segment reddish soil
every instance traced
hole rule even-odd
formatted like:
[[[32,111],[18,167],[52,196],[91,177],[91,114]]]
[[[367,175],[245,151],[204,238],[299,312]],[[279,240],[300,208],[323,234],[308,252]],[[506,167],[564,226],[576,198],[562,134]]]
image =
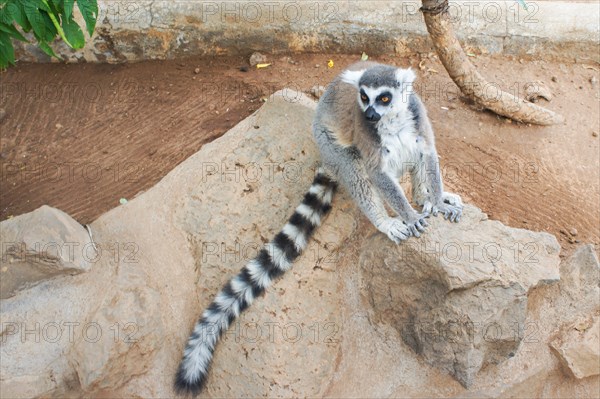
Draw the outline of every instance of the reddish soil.
[[[82,223],[88,223],[118,204],[121,198],[130,199],[153,185],[178,164],[260,107],[263,98],[286,85],[307,91],[315,85],[325,85],[346,65],[357,59],[356,55],[334,56],[334,68],[327,68],[328,55],[303,54],[287,56],[270,56],[271,67],[243,72],[238,68],[247,62],[239,57],[162,61],[115,65],[22,64],[0,74],[0,151],[1,173],[0,220],[6,219],[35,209],[45,203],[63,210]],[[406,59],[379,56],[378,61],[412,67],[420,71],[418,88],[428,108],[435,129],[447,187],[482,209],[495,219],[512,226],[549,232],[557,236],[567,254],[579,242],[600,244],[600,154],[599,65],[526,61],[500,57],[477,56],[471,59],[489,81],[523,98],[527,82],[542,81],[555,96],[551,101],[540,100],[540,104],[565,115],[568,121],[561,126],[541,127],[518,124],[479,109],[462,98],[437,59],[430,54]]]

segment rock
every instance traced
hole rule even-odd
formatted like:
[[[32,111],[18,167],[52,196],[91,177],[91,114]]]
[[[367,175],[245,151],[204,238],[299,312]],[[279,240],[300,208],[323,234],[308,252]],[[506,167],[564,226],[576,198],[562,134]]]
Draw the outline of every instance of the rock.
[[[523,338],[519,347],[514,356],[504,362],[481,370],[474,385],[469,391],[470,397],[509,398],[558,397],[578,397],[583,392],[587,392],[583,396],[594,396],[593,392],[598,392],[600,387],[600,376],[596,375],[582,380],[574,378],[568,369],[564,372],[555,350],[549,345],[559,334],[558,327],[571,325],[582,331],[591,325],[587,322],[591,315],[600,314],[599,296],[600,268],[592,245],[584,245],[577,249],[571,256],[564,259],[560,265],[561,280],[557,283],[534,288],[528,295],[528,312],[522,332]],[[460,393],[452,397],[462,397],[466,394]]]
[[[19,291],[33,286],[54,277],[72,275],[88,271],[91,267],[91,260],[96,257],[94,247],[87,232],[84,227],[62,211],[46,206],[42,206],[33,212],[13,218],[0,223],[1,250],[0,269],[0,300],[13,296]]]
[[[250,56],[249,61],[251,67],[254,67],[258,64],[266,63],[267,59],[266,55],[263,54],[258,52],[255,52]]]
[[[195,74],[199,74],[200,72],[200,68],[195,68],[194,71]]]
[[[158,351],[163,334],[160,312],[160,295],[156,289],[157,283],[140,260],[136,243],[130,240],[104,241],[102,233],[94,229],[96,242],[94,250],[87,231],[67,215],[56,209],[44,206],[35,211],[0,223],[5,257],[10,261],[2,266],[2,284],[17,286],[10,297],[3,296],[0,306],[2,318],[1,358],[11,360],[0,362],[3,397],[80,396],[121,385],[133,376],[147,371],[149,362]],[[62,253],[46,252],[45,248],[60,248]],[[59,275],[72,275],[67,278],[54,278]]]
[[[569,234],[572,236],[577,236],[578,232],[576,228],[572,228],[569,230]]]
[[[426,234],[417,239],[411,239],[397,247],[380,235],[369,238],[364,244],[359,263],[366,283],[364,294],[372,305],[376,320],[394,326],[407,344],[430,364],[451,374],[466,387],[471,386],[479,370],[490,364],[497,364],[513,356],[519,347],[522,337],[519,327],[524,325],[527,309],[527,295],[532,288],[559,280],[559,244],[552,235],[507,227],[498,222],[487,220],[487,216],[478,209],[467,205],[460,223],[454,226],[440,218],[432,218]]]
[[[2,343],[1,348],[2,397],[71,396],[125,396],[174,397],[173,379],[191,328],[203,309],[226,280],[237,272],[263,242],[263,237],[271,237],[281,228],[310,185],[317,161],[310,125],[316,103],[302,94],[287,90],[224,136],[204,146],[202,151],[188,159],[153,188],[104,215],[90,225],[102,254],[89,272],[75,276],[73,281],[61,279],[47,281],[2,302]],[[212,394],[262,396],[273,391],[272,381],[282,382],[277,392],[290,394],[290,387],[301,392],[325,393],[323,381],[333,376],[336,362],[321,359],[336,359],[337,344],[326,345],[323,340],[331,335],[328,329],[342,324],[336,309],[339,298],[331,255],[353,231],[354,217],[340,209],[332,211],[337,223],[320,228],[305,255],[277,285],[251,307],[235,327],[226,334],[214,363],[209,390]],[[290,124],[306,133],[280,141],[271,140]],[[242,373],[238,384],[228,378],[229,387],[218,383],[233,371]],[[248,317],[257,320],[263,336],[258,342],[250,335],[257,330]],[[44,340],[55,331],[55,321],[60,329],[61,340]],[[301,324],[300,320],[308,320],[315,315],[321,318],[310,325]],[[265,376],[256,384],[248,385],[247,381],[256,379],[259,375]],[[36,224],[24,224],[29,235]],[[207,213],[207,200],[215,205]],[[316,328],[323,337],[315,340]],[[302,307],[295,293],[302,294]],[[305,374],[297,371],[309,366]],[[72,340],[68,328],[74,331]]]
[[[562,327],[559,335],[551,344],[561,362],[572,374],[576,378],[580,379],[600,374],[600,316],[593,316],[584,321],[579,321],[575,323]]]
[[[324,86],[318,85],[316,85],[311,88],[310,93],[312,95],[317,99],[321,99],[320,98],[324,93],[326,89]]]
[[[87,316],[89,320],[85,338],[74,342],[69,358],[73,366],[80,388],[84,392],[96,392],[124,384],[133,376],[147,372],[150,365],[149,361],[160,349],[160,341],[165,337],[160,315],[155,312],[160,308],[160,293],[152,288],[153,282],[143,270],[143,265],[133,266],[124,262],[123,266],[131,269],[126,272],[118,272],[111,276],[110,286],[98,302],[98,308]]]
[[[562,263],[560,268],[561,278],[559,288],[561,296],[554,300],[553,306],[561,310],[564,315],[560,318],[555,318],[556,322],[562,322],[560,329],[553,335],[550,346],[563,365],[575,377],[579,379],[600,374],[600,345],[599,340],[600,326],[599,322],[600,308],[600,264],[592,245],[584,245],[579,248],[567,259]]]
[[[552,93],[548,86],[546,86],[542,81],[536,81],[531,83],[527,83],[524,88],[525,90],[525,100],[532,102],[537,102],[538,98],[543,98],[548,101],[551,101],[553,97]]]
[[[593,246],[585,246],[560,265],[561,282],[545,285],[555,279],[556,241],[546,234],[517,230],[486,219],[482,212],[469,205],[461,224],[450,224],[439,217],[430,219],[431,225],[423,236],[394,247],[363,217],[343,189],[338,190],[331,213],[294,266],[258,299],[226,333],[218,347],[204,395],[211,397],[325,397],[571,397],[598,390],[598,375],[581,380],[565,376],[548,344],[558,328],[593,313],[598,307],[598,268]],[[240,269],[259,247],[281,229],[311,182],[319,158],[310,132],[316,102],[302,94],[287,90],[276,94],[258,111],[181,163],[155,186],[90,224],[100,253],[89,271],[64,278],[51,278],[0,302],[1,325],[0,344],[0,397],[174,397],[173,380],[188,335],[197,318],[223,284]],[[456,371],[465,378],[476,375],[469,392],[448,373],[449,359],[456,356]],[[516,350],[503,321],[512,316],[522,338]],[[398,324],[411,311],[419,328]],[[420,261],[411,267],[396,255],[405,253]],[[442,369],[423,360],[435,355],[444,361]],[[491,238],[502,248],[502,259],[495,260]],[[466,325],[474,340],[465,342],[459,328]],[[454,258],[458,246],[469,262]],[[455,315],[465,316],[466,324],[453,323]],[[487,314],[491,319],[478,326],[473,323]],[[495,341],[497,330],[494,320],[502,329],[500,340]],[[407,300],[413,300],[406,310],[398,307]],[[526,307],[525,325],[518,324]],[[422,345],[420,356],[411,347]],[[460,352],[449,354],[449,346]],[[478,363],[487,366],[476,372]]]
[[[580,310],[580,315],[588,315],[594,313],[596,309],[600,309],[600,305],[597,300],[590,300],[593,298],[600,298],[600,264],[594,250],[594,246],[588,244],[582,246],[575,251],[572,256],[568,258],[561,264],[560,269],[561,280],[559,285],[561,292],[561,302],[565,302],[564,306],[565,310],[577,303],[576,308]],[[569,315],[576,317],[578,316],[571,311]]]
[[[163,330],[160,348],[154,359],[144,362],[149,371],[138,376],[126,373],[130,380],[121,385],[120,396],[174,397],[173,379],[190,331],[202,311],[226,281],[238,272],[262,244],[280,230],[310,185],[317,162],[317,154],[310,130],[315,104],[313,100],[297,92],[287,90],[277,94],[266,102],[264,107],[220,138],[207,144],[149,191],[94,221],[97,230],[119,242],[133,236],[145,258],[140,267],[153,275],[155,283],[161,287],[162,321]],[[238,322],[225,334],[213,363],[207,395],[224,397],[279,395],[311,392],[316,396],[322,396],[335,370],[335,358],[340,344],[325,344],[323,340],[331,335],[331,326],[342,326],[337,306],[340,299],[334,274],[336,264],[331,255],[353,231],[354,220],[349,213],[338,208],[331,215],[332,223],[319,229],[315,240],[290,271],[249,308]],[[280,136],[285,126],[294,126],[302,135]],[[317,329],[322,337],[314,340]]]

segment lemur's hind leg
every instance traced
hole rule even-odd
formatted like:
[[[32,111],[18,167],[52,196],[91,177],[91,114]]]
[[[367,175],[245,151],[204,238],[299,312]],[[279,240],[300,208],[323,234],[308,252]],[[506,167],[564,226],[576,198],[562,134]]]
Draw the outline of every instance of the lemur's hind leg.
[[[415,204],[422,207],[427,200],[429,193],[428,181],[423,175],[425,171],[421,164],[416,164],[410,171],[412,191],[412,199]]]
[[[413,195],[413,201],[417,204],[423,206],[422,212],[425,214],[431,214],[436,217],[438,213],[443,214],[445,219],[448,219],[453,222],[458,222],[462,216],[463,204],[460,196],[456,194],[444,191],[437,153],[435,151],[431,151],[423,155],[423,162],[416,165],[411,171],[411,176]]]

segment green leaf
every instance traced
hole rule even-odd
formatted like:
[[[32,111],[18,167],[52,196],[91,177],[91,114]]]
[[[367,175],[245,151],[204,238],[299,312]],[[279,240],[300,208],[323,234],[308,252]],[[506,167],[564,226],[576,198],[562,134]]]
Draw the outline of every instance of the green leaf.
[[[71,47],[73,47],[73,46],[69,41],[66,36],[54,12],[53,11],[49,11],[47,15],[50,19],[54,27],[65,43]],[[41,1],[44,5],[50,9],[50,7],[46,0],[41,0]],[[48,42],[51,40],[47,40]]]
[[[21,41],[28,42],[28,40],[11,24],[7,25],[1,22],[0,23],[0,31],[2,31],[6,33],[10,36],[15,38]]]
[[[63,2],[64,8],[64,14],[67,20],[71,18],[73,14],[72,15],[74,4],[74,0],[64,0],[64,4]]]
[[[11,15],[17,23],[17,24],[21,26],[25,32],[29,32],[32,28],[26,16],[23,5],[20,1],[14,0],[14,6],[10,8]]]
[[[98,12],[97,0],[77,0],[77,4],[80,11],[85,21],[87,30],[90,36],[92,36],[95,28]]]
[[[38,46],[39,44],[40,49],[41,49],[48,55],[55,58],[59,59],[61,58],[57,56],[51,47],[47,43],[43,41],[39,41]]]
[[[55,12],[55,14],[61,14],[63,11],[63,1],[61,0],[49,0],[49,4],[51,7]]]
[[[4,32],[0,30],[0,69],[4,69],[11,65],[15,65],[15,60],[14,49],[10,37]]]
[[[0,0],[0,69],[14,63],[14,49],[11,38],[27,41],[18,26],[25,32],[33,31],[35,37],[41,50],[52,57],[59,58],[50,46],[58,34],[66,44],[76,49],[82,48],[85,43],[85,36],[81,27],[73,20],[74,3],[77,1],[77,5],[84,19],[88,33],[92,36],[95,28],[98,15],[98,9],[97,0],[4,0]]]
[[[14,18],[13,17],[11,12],[11,8],[14,7],[14,4],[10,3],[8,4],[7,4],[1,8],[0,9],[0,22],[7,24],[11,24]]]
[[[35,35],[41,39],[41,40],[50,41],[49,36],[50,32],[43,15],[40,11],[35,1],[26,1],[22,3],[23,5],[23,9],[28,21],[31,25]]]
[[[68,40],[68,44],[75,49],[79,49],[83,47],[85,43],[84,35],[79,26],[72,18],[69,20],[63,20],[62,26],[66,37]]]
[[[55,38],[58,33],[58,32],[51,19],[47,12],[40,12],[40,14],[45,25],[47,29],[47,37],[43,40],[45,41],[49,43],[50,43],[55,40]]]

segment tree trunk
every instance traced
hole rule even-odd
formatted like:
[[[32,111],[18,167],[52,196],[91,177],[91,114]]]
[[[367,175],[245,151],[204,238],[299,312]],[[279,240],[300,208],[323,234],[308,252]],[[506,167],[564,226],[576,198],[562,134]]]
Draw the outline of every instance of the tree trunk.
[[[498,114],[520,122],[542,125],[550,125],[564,122],[564,118],[560,115],[544,108],[516,97],[499,89],[496,85],[488,83],[478,72],[469,60],[456,37],[447,11],[448,7],[448,0],[422,0],[422,10],[426,26],[440,59],[449,75],[459,88],[463,94],[477,103]]]

